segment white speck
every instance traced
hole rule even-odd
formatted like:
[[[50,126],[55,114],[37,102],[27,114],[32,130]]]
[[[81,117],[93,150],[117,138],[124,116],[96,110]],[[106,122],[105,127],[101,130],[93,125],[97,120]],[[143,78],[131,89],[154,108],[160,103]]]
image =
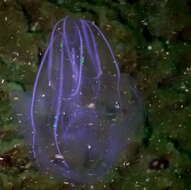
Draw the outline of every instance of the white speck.
[[[17,52],[12,52],[13,55],[19,56],[19,53]]]
[[[130,163],[125,161],[124,163],[123,161],[123,166],[125,166],[125,167],[130,165]]]
[[[185,92],[189,92],[189,89],[185,89]]]
[[[144,20],[141,21],[143,25],[147,26],[148,24],[149,23]]]
[[[150,181],[150,178],[146,178],[145,181],[148,182]]]
[[[114,118],[113,117],[112,122],[116,122],[117,120],[118,119]]]
[[[16,148],[20,146],[20,144],[16,144],[15,143],[14,148]]]
[[[147,48],[148,50],[152,50],[152,46],[149,45]]]
[[[1,161],[5,159],[1,157],[0,158]]]
[[[139,182],[137,180],[135,183],[135,187],[140,187]]]
[[[92,148],[91,145],[88,145],[88,149],[91,149]]]
[[[8,19],[8,17],[5,17],[5,21],[9,20]]]
[[[93,126],[93,123],[88,123],[88,126]]]
[[[60,154],[55,154],[55,158],[60,159],[64,159],[64,157]]]
[[[32,31],[36,31],[37,28],[39,24],[38,22],[35,22],[33,26],[31,28]]]
[[[19,97],[15,97],[12,99],[16,100],[19,100]]]
[[[91,184],[90,189],[94,189],[94,186],[92,185]]]
[[[48,86],[51,86],[51,81],[48,81]]]
[[[41,97],[45,97],[45,94],[42,94]]]
[[[75,187],[76,186],[72,183],[70,183],[71,187]]]
[[[16,57],[12,59],[12,62],[15,62],[16,61]]]
[[[117,64],[117,61],[115,60],[112,61],[114,62],[112,63]],[[115,75],[115,74],[114,73],[114,75]]]
[[[120,108],[119,102],[116,101],[115,104],[115,108],[118,109]]]
[[[5,80],[3,78],[1,81],[1,84],[3,84]]]
[[[95,108],[95,104],[93,103],[91,103],[86,107],[91,108]]]

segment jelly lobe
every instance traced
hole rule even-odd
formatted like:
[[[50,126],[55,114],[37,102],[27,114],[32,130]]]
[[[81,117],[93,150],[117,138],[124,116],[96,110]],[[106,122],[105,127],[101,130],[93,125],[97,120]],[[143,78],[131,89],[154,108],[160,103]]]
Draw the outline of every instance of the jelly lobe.
[[[66,16],[65,18],[57,22],[53,29],[48,47],[42,59],[34,84],[31,101],[23,97],[20,100],[26,100],[25,106],[17,107],[22,116],[20,118],[26,126],[28,139],[31,144],[34,158],[36,159],[42,169],[53,175],[65,176],[72,181],[91,184],[100,179],[109,171],[119,158],[122,152],[128,148],[128,144],[132,142],[135,134],[143,118],[142,100],[137,89],[135,84],[131,78],[124,74],[120,75],[118,64],[115,58],[111,48],[106,38],[97,26],[92,22],[82,19],[74,19]],[[16,104],[21,105],[18,100]]]

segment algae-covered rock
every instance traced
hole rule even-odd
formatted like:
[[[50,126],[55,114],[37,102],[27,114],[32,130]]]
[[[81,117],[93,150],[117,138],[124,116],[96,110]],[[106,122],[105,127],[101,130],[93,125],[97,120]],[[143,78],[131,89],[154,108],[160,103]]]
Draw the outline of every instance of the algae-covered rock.
[[[150,31],[154,36],[161,37],[168,39],[171,39],[176,37],[178,33],[184,29],[186,27],[190,26],[191,22],[191,20],[190,9],[187,3],[187,1],[173,1],[175,0],[152,1],[148,0],[150,1],[145,1],[145,5],[146,13],[148,16],[146,18],[148,21],[148,27]]]
[[[190,43],[191,37],[190,33],[191,29],[190,1],[170,0],[127,0],[94,0],[90,1],[62,0],[1,0],[0,5],[0,190],[53,190],[70,189],[87,190],[91,189],[100,190],[154,190],[191,190],[190,180],[191,170],[191,144],[190,137],[191,115],[191,48]],[[94,21],[106,34],[120,63],[121,72],[129,73],[134,77],[144,99],[145,107],[145,113],[144,132],[131,147],[131,154],[121,159],[108,176],[94,186],[84,186],[80,184],[70,184],[64,179],[59,179],[45,175],[38,170],[32,160],[31,152],[24,143],[20,125],[14,118],[10,97],[12,90],[25,91],[31,90],[36,72],[48,41],[53,24],[66,15],[72,15],[82,17]]]

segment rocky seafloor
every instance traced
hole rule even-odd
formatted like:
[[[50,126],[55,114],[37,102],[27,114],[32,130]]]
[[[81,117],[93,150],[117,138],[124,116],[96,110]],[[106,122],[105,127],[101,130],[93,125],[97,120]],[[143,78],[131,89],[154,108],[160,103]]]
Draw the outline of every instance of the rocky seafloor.
[[[89,1],[65,0],[0,0],[0,7],[0,190],[68,190],[73,189],[84,190],[89,189],[104,190],[191,190],[191,184],[190,180],[191,174],[191,102],[191,0],[93,0]],[[120,64],[121,72],[128,73],[135,79],[144,98],[145,110],[145,118],[143,126],[143,133],[131,147],[131,156],[115,167],[112,171],[103,181],[92,186],[73,186],[59,179],[51,178],[39,172],[32,162],[27,151],[22,135],[18,132],[19,124],[15,122],[9,99],[9,94],[12,89],[30,89],[33,84],[34,78],[43,53],[47,45],[49,34],[54,23],[67,15],[74,15],[93,20],[101,28],[111,41],[113,49]]]

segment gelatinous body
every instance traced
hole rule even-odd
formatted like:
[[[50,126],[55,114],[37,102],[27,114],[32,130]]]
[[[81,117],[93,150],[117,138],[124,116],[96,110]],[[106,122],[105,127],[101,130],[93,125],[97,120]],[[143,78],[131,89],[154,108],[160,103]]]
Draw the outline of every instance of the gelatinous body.
[[[118,63],[115,58],[109,43],[106,38],[97,26],[92,22],[82,19],[74,19],[66,16],[65,18],[57,22],[53,29],[48,47],[45,52],[35,79],[32,95],[25,112],[23,110],[22,118],[31,136],[30,140],[34,157],[40,165],[40,167],[52,174],[64,176],[72,181],[89,184],[94,183],[107,173],[118,159],[120,154],[124,149],[128,149],[128,145],[132,140],[135,132],[142,119],[142,101],[136,88],[135,84],[131,78],[124,74],[120,75]]]

